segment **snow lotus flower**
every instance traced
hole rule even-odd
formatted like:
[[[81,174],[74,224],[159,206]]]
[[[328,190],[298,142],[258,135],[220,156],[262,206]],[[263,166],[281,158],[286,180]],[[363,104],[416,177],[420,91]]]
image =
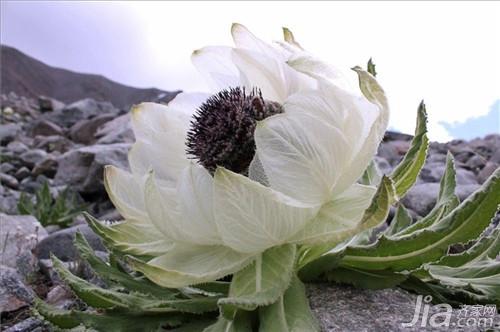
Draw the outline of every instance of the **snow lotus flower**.
[[[165,287],[180,287],[214,280],[238,271],[260,257],[267,249],[287,243],[311,244],[341,241],[359,231],[358,224],[375,191],[374,187],[358,184],[358,180],[372,159],[387,127],[388,107],[384,92],[373,76],[356,66],[360,88],[351,88],[335,68],[319,60],[302,49],[289,30],[285,29],[285,41],[271,44],[261,41],[241,25],[234,24],[232,30],[235,47],[210,46],[194,52],[193,62],[209,81],[214,91],[213,95],[198,93],[181,93],[167,105],[144,103],[132,108],[132,124],[136,140],[129,153],[130,172],[109,165],[105,170],[105,185],[112,201],[125,220],[119,223],[97,226],[104,238],[119,250],[141,259],[131,258],[131,267],[144,273],[151,280]]]

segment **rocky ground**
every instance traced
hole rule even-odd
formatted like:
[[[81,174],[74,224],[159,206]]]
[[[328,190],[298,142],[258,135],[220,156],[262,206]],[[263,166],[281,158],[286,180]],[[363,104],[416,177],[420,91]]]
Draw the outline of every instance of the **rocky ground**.
[[[129,120],[129,114],[107,102],[98,102],[92,99],[84,99],[68,105],[46,97],[34,100],[10,94],[1,96],[2,120],[0,127],[0,212],[0,246],[2,253],[0,276],[0,309],[2,317],[2,326],[5,331],[44,331],[48,328],[39,320],[30,316],[29,306],[36,295],[61,308],[72,308],[80,305],[52,271],[49,256],[51,252],[70,265],[74,272],[88,279],[94,278],[91,272],[79,263],[77,252],[72,243],[75,232],[81,231],[97,252],[105,258],[107,252],[99,239],[85,224],[81,216],[75,218],[70,227],[63,229],[53,225],[45,227],[34,217],[18,215],[17,205],[21,194],[32,195],[45,183],[49,184],[51,194],[55,197],[67,188],[76,195],[78,202],[85,205],[87,210],[98,218],[112,220],[120,219],[105,193],[102,176],[104,165],[111,164],[123,168],[128,168],[127,152],[134,139]],[[411,321],[416,296],[401,290],[367,291],[337,285],[312,285],[308,288],[313,309],[326,331],[391,331],[404,330],[398,322]],[[493,134],[473,141],[454,140],[448,143],[431,143],[426,164],[419,177],[418,182],[402,201],[415,219],[427,214],[435,203],[439,188],[439,182],[445,168],[446,152],[450,151],[455,156],[457,169],[457,195],[463,200],[481,185],[500,164],[500,135]],[[408,150],[411,136],[388,132],[379,149],[377,160],[379,168],[385,173],[390,172]]]

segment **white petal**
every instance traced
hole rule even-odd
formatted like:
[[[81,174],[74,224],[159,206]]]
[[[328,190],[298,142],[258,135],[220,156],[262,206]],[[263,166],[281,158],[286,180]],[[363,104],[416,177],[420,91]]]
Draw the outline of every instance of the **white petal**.
[[[205,78],[209,83],[210,87],[215,91],[219,91],[229,87],[235,87],[240,85],[240,81],[239,72],[235,65],[232,62],[232,48],[221,46],[209,46],[198,50],[194,51],[191,57],[192,62],[197,69]]]
[[[296,70],[309,76],[313,77],[317,79],[326,79],[334,83],[338,86],[348,90],[351,90],[349,83],[340,70],[334,67],[334,66],[323,61],[306,52],[297,52],[288,59],[287,64]]]
[[[110,165],[107,165],[104,170],[104,182],[106,190],[112,202],[122,216],[126,219],[146,220],[148,218],[144,203],[143,187],[141,183],[135,178],[133,174]]]
[[[331,194],[337,179],[350,158],[349,143],[339,129],[309,114],[296,112],[287,115],[285,103],[285,113],[268,118],[258,124],[255,132],[256,150],[272,188],[298,200],[312,204],[322,204],[331,199]]]
[[[205,244],[217,244],[221,243],[214,217],[213,186],[213,178],[205,168],[198,165],[192,164],[184,170],[179,180],[177,187],[177,194],[179,198],[183,224],[182,229],[191,230],[187,235],[192,243]]]
[[[336,190],[337,194],[341,192],[346,188],[359,179],[377,151],[379,145],[383,138],[388,125],[389,115],[389,108],[385,93],[374,77],[365,71],[358,68],[354,70],[359,74],[360,87],[367,100],[378,107],[378,112],[372,111],[372,117],[375,112],[376,114],[375,120],[371,122],[371,126],[368,131],[367,135],[357,153],[353,158],[350,164],[352,165],[342,176],[339,180]],[[369,108],[364,109],[369,112]],[[365,114],[365,117],[369,116]]]
[[[214,178],[215,190],[215,219],[224,244],[239,252],[256,253],[276,245],[282,244],[306,225],[316,213],[317,207],[305,204],[295,200],[245,177],[222,168],[217,168]]]
[[[226,247],[220,246],[182,246],[176,245],[171,251],[146,263],[133,259],[129,260],[133,268],[145,274],[147,278],[164,287],[177,288],[205,282],[213,281],[240,270],[251,262],[253,256],[246,254],[238,253]]]
[[[276,58],[276,56],[279,56],[279,52],[275,49],[269,44],[265,42],[258,38],[254,35],[244,26],[238,23],[234,23],[231,28],[232,37],[236,47],[260,53],[267,56],[271,58]]]
[[[365,211],[370,204],[372,198],[376,191],[375,187],[354,184],[340,195],[322,207],[314,220],[303,230],[293,237],[292,241],[299,243],[314,244],[342,241],[346,238],[355,234],[358,230],[358,225]]]

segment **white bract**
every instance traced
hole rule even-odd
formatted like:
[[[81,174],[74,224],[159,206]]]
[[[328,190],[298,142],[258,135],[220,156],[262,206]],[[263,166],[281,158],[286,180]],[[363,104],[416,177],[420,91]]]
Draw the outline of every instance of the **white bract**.
[[[219,167],[213,176],[186,155],[186,135],[193,113],[210,95],[182,93],[167,105],[144,103],[132,108],[132,120],[136,141],[129,154],[131,173],[108,165],[105,170],[105,184],[111,199],[125,220],[121,223],[105,227],[106,238],[120,250],[131,255],[150,257],[148,263],[132,258],[132,266],[160,285],[176,287],[211,281],[240,270],[267,249],[287,243],[310,244],[340,241],[358,232],[359,222],[375,191],[374,187],[356,184],[373,157],[387,127],[388,107],[384,92],[372,76],[359,68],[354,68],[359,77],[361,91],[349,88],[334,68],[305,52],[285,28],[285,41],[269,45],[257,38],[241,25],[236,24],[231,28],[235,47],[207,47],[193,52],[193,62],[212,84],[214,91],[237,86],[260,88],[265,99],[282,103],[284,113],[269,117],[258,123],[254,135],[256,146],[256,158],[265,175],[267,185]]]

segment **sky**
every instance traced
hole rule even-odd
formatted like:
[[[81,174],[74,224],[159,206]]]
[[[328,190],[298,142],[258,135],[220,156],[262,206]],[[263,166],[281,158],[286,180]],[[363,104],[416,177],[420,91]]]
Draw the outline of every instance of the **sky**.
[[[344,70],[350,79],[355,80],[355,74],[348,69],[356,65],[364,65],[371,56],[377,66],[378,78],[388,95],[391,107],[390,128],[409,133],[414,131],[416,110],[420,100],[425,99],[429,116],[429,135],[432,140],[446,141],[454,137],[481,136],[492,131],[500,132],[500,117],[498,103],[500,94],[500,2],[494,2],[212,2],[149,2],[1,1],[1,43],[14,47],[48,64],[81,72],[101,74],[115,81],[137,87],[156,87],[168,90],[203,91],[209,89],[189,61],[192,51],[207,45],[231,45],[230,27],[233,22],[242,23],[262,39],[270,42],[281,39],[281,27],[285,26],[291,29],[302,46],[312,53]]]

